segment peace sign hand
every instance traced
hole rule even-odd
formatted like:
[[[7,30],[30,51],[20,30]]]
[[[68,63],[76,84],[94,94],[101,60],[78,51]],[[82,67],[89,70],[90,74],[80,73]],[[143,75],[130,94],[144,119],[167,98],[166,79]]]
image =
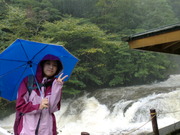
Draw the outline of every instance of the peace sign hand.
[[[65,75],[64,77],[61,76],[63,75],[63,73],[60,74],[59,77],[56,79],[58,83],[63,84],[63,80],[68,77],[68,75]],[[61,77],[62,77],[62,78]]]

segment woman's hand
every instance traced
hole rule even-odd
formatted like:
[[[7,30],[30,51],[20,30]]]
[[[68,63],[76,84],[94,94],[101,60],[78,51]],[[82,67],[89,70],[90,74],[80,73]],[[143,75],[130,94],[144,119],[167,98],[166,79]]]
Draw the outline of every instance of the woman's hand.
[[[63,73],[60,74],[59,77],[56,79],[57,82],[61,84],[63,84],[63,80],[68,77],[68,75],[65,75],[64,77],[62,77]],[[61,77],[62,77],[62,78]]]
[[[49,99],[45,98],[43,99],[42,100],[40,105],[39,108],[40,109],[48,108],[48,100]]]

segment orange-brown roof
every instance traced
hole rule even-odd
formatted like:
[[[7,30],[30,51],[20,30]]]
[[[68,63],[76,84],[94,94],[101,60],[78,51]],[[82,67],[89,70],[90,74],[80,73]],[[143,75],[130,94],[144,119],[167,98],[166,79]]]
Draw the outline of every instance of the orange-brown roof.
[[[137,34],[124,38],[123,40],[128,42],[130,47],[130,48],[143,50],[150,51],[160,52],[167,53],[176,54],[180,54],[180,24],[174,24],[176,25],[167,26],[160,28],[148,31],[143,33]]]

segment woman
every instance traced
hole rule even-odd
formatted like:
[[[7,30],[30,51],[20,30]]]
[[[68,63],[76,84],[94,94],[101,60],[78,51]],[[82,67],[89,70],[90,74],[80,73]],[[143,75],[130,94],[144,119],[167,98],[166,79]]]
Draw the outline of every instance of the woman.
[[[18,130],[17,131],[17,135],[57,135],[56,128],[56,122],[55,117],[53,113],[59,110],[60,108],[61,94],[61,90],[63,85],[63,81],[67,76],[67,75],[62,78],[62,73],[56,80],[55,76],[59,74],[62,70],[62,65],[59,59],[56,57],[52,55],[46,55],[38,65],[36,73],[36,79],[38,83],[40,83],[44,84],[40,89],[40,91],[37,87],[35,90],[34,88],[30,94],[27,89],[28,77],[25,78],[22,82],[19,88],[18,93],[18,97],[16,103],[16,108],[17,112],[20,112],[21,116],[21,118],[17,127],[13,127]],[[36,84],[33,85],[36,86]]]

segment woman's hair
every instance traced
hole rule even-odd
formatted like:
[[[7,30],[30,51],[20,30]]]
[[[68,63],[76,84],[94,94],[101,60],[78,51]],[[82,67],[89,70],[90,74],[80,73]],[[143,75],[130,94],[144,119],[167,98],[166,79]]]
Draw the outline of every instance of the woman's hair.
[[[59,60],[55,60],[57,64],[57,70],[54,76],[59,74],[62,70],[63,68],[62,64]],[[42,61],[41,61],[40,65],[42,68],[43,70],[44,64],[45,63],[48,61],[51,61],[49,60],[44,60]],[[43,77],[44,75],[43,71],[42,69]]]

